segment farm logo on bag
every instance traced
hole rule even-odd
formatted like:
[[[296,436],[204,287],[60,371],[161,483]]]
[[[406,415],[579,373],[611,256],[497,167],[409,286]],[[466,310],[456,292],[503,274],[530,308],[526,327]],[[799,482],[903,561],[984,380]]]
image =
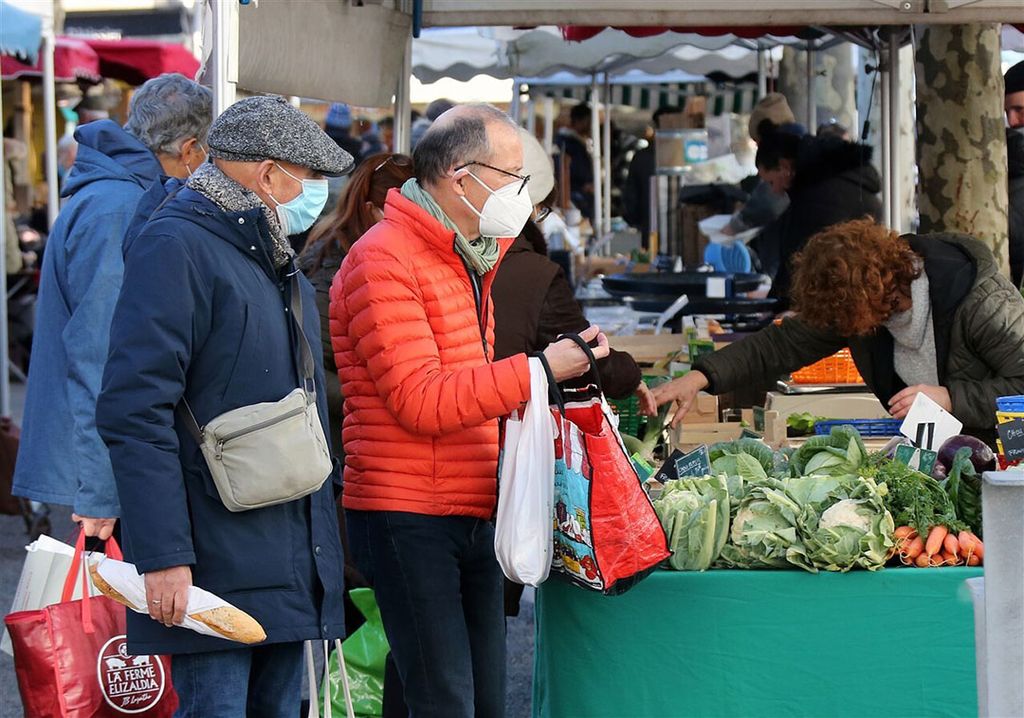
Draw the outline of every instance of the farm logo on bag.
[[[163,664],[159,657],[146,655],[132,656],[127,653],[126,635],[118,635],[106,642],[100,651],[97,662],[97,676],[106,703],[119,712],[130,714],[142,713],[156,706],[164,694],[166,683],[166,678]]]

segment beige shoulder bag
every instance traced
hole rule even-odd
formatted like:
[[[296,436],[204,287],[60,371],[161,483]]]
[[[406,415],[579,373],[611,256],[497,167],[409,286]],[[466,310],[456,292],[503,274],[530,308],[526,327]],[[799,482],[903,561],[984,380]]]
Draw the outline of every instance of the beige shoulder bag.
[[[300,362],[300,386],[278,401],[243,406],[218,415],[201,428],[184,397],[179,407],[179,415],[200,446],[221,499],[228,511],[237,512],[266,507],[295,500],[318,491],[333,471],[332,459],[317,410],[312,352],[303,330],[301,293],[296,269],[291,278],[291,314],[298,333]]]

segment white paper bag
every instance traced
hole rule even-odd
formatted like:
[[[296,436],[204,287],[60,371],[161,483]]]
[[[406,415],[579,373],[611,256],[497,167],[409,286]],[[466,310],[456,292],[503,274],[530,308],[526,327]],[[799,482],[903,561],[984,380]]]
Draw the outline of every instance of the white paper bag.
[[[531,388],[530,399],[525,408],[509,417],[506,424],[500,475],[495,535],[495,553],[505,575],[511,580],[536,587],[547,578],[551,566],[553,546],[552,527],[554,484],[554,441],[557,427],[548,407],[548,381],[540,359],[530,357],[529,361]]]
[[[42,535],[31,544],[25,547],[26,556],[11,608],[10,613],[31,610],[37,610],[60,602],[64,584],[74,556],[74,547],[46,535]],[[9,655],[13,655],[11,640],[5,628],[0,643],[0,650]],[[81,583],[80,576],[76,576],[74,593],[71,600],[81,599]],[[89,583],[90,595],[97,595],[90,579]]]

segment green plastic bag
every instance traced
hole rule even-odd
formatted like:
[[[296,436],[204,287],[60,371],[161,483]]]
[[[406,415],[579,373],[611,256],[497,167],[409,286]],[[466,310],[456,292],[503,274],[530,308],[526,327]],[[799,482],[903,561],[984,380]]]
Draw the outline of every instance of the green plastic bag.
[[[390,649],[383,627],[379,608],[372,590],[368,588],[360,588],[349,591],[350,598],[366,619],[365,623],[342,643],[354,711],[357,718],[379,718],[382,714],[383,686],[386,659]],[[332,707],[336,715],[345,715],[345,701],[340,669],[338,663],[339,657],[336,651],[331,654],[329,665],[329,687]]]

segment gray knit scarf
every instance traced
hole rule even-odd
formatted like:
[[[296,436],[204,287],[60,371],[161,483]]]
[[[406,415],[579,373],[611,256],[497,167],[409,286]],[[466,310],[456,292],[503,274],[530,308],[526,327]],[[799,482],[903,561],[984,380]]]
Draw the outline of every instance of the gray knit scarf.
[[[936,348],[928,279],[927,275],[922,270],[920,275],[910,284],[912,307],[906,311],[894,315],[884,324],[894,338],[894,368],[902,380],[909,386],[919,384],[938,385]]]
[[[186,182],[187,186],[206,197],[225,212],[243,212],[259,207],[267,220],[271,236],[271,244],[268,248],[275,268],[280,269],[288,265],[295,255],[274,211],[253,192],[226,175],[212,161],[201,164]]]
[[[500,255],[500,248],[496,238],[481,236],[474,240],[468,240],[427,191],[420,186],[417,178],[409,178],[401,188],[401,194],[429,213],[447,229],[454,232],[455,239],[454,246],[455,250],[472,268],[475,273],[481,276],[492,270],[497,263]]]

